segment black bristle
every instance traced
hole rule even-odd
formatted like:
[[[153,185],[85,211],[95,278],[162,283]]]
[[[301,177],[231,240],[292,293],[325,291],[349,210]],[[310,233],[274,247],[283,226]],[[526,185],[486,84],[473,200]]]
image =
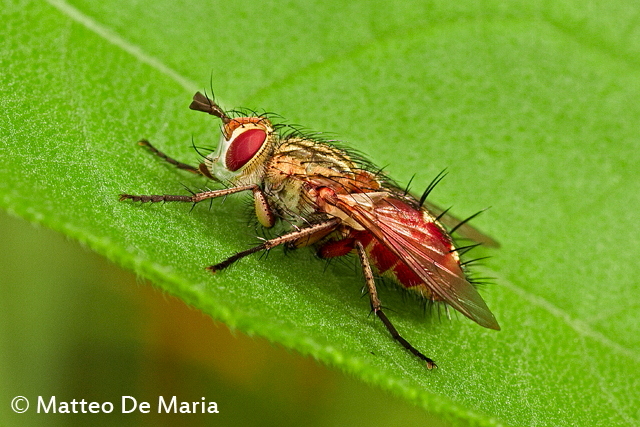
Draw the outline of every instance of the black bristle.
[[[487,209],[483,209],[483,210],[477,212],[467,218],[463,220],[450,230],[450,234],[452,234],[460,227],[474,218],[486,210]]]
[[[427,198],[431,192],[435,187],[447,174],[446,169],[443,169],[431,182],[423,193],[419,201],[419,206],[422,207]]]

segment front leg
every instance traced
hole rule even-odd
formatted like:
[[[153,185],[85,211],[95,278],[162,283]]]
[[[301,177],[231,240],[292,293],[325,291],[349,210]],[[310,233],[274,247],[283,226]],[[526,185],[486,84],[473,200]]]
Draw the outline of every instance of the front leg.
[[[140,195],[120,194],[119,201],[130,200],[144,203],[149,202],[153,203],[160,202],[184,202],[197,203],[203,200],[229,195],[238,192],[250,190],[253,192],[256,216],[261,225],[267,228],[272,227],[275,223],[276,218],[270,207],[267,197],[263,191],[256,185],[246,185],[220,190],[216,190],[194,193],[190,196],[182,195]]]
[[[213,176],[207,167],[205,163],[201,163],[196,167],[190,165],[179,161],[159,150],[155,147],[147,140],[143,139],[138,142],[139,145],[145,147],[152,153],[171,164],[178,168],[195,174],[199,174],[204,176],[215,181],[220,182],[219,179]]]
[[[255,191],[260,189],[255,185],[246,185],[226,189],[206,191],[192,194],[191,196],[181,195],[140,195],[120,194],[119,198],[120,202],[129,199],[135,202],[149,202],[153,203],[158,202],[184,202],[197,203],[203,200],[225,196],[243,191],[251,190]]]
[[[200,174],[200,172],[197,168],[179,161],[169,156],[155,147],[147,140],[143,139],[138,142],[138,145],[146,147],[152,153],[180,169],[196,174]]]

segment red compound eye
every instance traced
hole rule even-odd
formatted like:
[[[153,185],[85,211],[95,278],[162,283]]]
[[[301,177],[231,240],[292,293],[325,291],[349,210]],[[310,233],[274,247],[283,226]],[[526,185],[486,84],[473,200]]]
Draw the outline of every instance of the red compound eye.
[[[226,156],[226,168],[231,171],[236,171],[245,165],[261,148],[265,140],[267,135],[265,131],[261,129],[250,129],[238,135],[233,141],[229,147]]]

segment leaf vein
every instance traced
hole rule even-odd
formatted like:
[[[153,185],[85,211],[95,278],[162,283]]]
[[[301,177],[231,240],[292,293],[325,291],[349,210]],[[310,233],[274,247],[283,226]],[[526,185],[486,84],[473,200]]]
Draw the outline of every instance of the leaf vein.
[[[62,0],[46,0],[50,5],[54,7],[74,21],[82,25],[112,44],[120,48],[133,56],[141,62],[146,64],[172,79],[181,86],[190,92],[195,92],[199,86],[185,77],[156,58],[148,54],[138,46],[132,44],[98,22]]]

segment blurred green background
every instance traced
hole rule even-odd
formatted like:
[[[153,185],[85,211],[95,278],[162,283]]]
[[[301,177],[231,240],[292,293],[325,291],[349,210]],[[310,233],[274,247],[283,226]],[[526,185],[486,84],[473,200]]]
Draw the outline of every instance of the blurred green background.
[[[159,290],[60,234],[1,213],[0,288],[0,425],[13,426],[57,425],[171,425],[268,426],[297,425],[315,426],[358,425],[446,425],[430,417],[422,410],[386,393],[262,339],[231,332],[227,327]],[[14,414],[9,408],[12,397],[23,395],[34,405],[38,396],[56,396],[58,400],[111,401],[116,409],[109,415],[80,414],[60,415],[35,414],[33,408],[24,414]],[[220,414],[157,414],[155,409],[159,395],[200,402],[202,397],[217,402]],[[118,410],[122,394],[152,403],[150,414],[120,414]]]

